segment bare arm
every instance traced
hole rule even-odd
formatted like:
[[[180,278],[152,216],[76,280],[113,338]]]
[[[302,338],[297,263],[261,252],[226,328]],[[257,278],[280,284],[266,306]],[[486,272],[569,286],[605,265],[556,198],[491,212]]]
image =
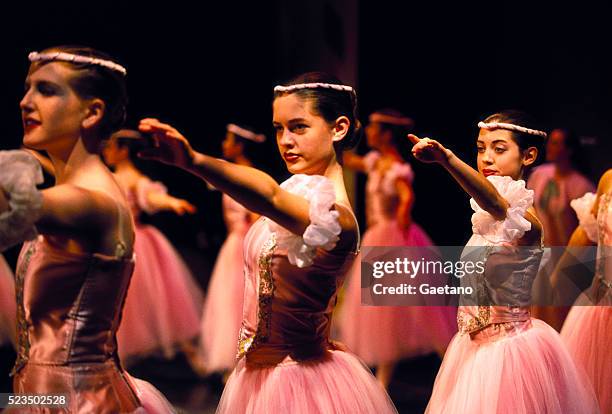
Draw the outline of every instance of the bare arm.
[[[428,138],[420,139],[414,135],[408,134],[409,139],[415,144],[412,151],[413,155],[421,161],[429,163],[437,163],[443,166],[453,177],[459,184],[478,204],[482,208],[490,214],[497,220],[503,220],[506,216],[506,211],[509,206],[508,202],[500,195],[493,185],[486,178],[460,159],[450,151],[437,141]]]
[[[411,213],[414,202],[414,193],[410,184],[406,180],[402,179],[398,179],[396,183],[396,187],[398,191],[399,199],[399,204],[397,212],[397,220],[398,224],[401,229],[406,230],[410,227],[412,221],[411,218]]]
[[[420,161],[428,163],[437,163],[443,166],[459,184],[476,202],[479,206],[490,214],[497,220],[502,220],[506,218],[507,210],[510,206],[507,200],[501,196],[493,184],[437,141],[428,138],[420,139],[416,135],[409,134],[408,137],[414,144],[412,151],[413,155]],[[538,241],[541,230],[541,225],[536,216],[530,212],[526,211],[524,218],[530,222],[532,226],[532,230],[526,234],[528,239]]]
[[[117,205],[110,197],[101,192],[83,188],[70,184],[63,184],[41,191],[43,198],[41,214],[36,226],[41,233],[62,234],[69,237],[90,238],[93,231],[105,231],[112,225],[117,215]]]
[[[309,203],[306,199],[283,190],[277,182],[269,175],[261,171],[251,167],[235,164],[194,151],[187,140],[175,129],[154,119],[143,119],[139,126],[140,130],[147,133],[151,133],[157,146],[142,153],[144,157],[158,160],[165,163],[177,166],[205,180],[220,190],[226,193],[248,209],[258,214],[266,216],[296,234],[302,234],[310,223],[309,214]]]
[[[197,211],[196,207],[186,200],[174,197],[162,192],[154,191],[149,191],[146,196],[148,204],[155,210],[169,210],[174,211],[177,215],[182,215],[186,213],[193,214]]]
[[[40,164],[44,171],[53,176],[55,176],[55,169],[51,160],[39,152],[25,147],[20,148],[27,152],[36,158]]]
[[[367,173],[366,168],[364,161],[364,157],[358,155],[353,152],[345,151],[342,156],[343,166],[349,169],[363,173]]]

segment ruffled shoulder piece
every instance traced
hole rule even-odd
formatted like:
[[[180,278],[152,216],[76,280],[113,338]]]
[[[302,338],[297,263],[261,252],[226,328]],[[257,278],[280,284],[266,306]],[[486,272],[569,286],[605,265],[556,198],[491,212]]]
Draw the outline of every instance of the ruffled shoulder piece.
[[[588,237],[592,242],[597,243],[598,241],[598,229],[597,220],[592,211],[592,209],[596,199],[596,193],[588,192],[581,197],[573,200],[569,203],[575,211],[579,221],[579,225],[583,228]]]
[[[514,242],[521,238],[525,233],[531,229],[531,223],[523,217],[528,209],[533,205],[534,197],[534,191],[526,188],[525,181],[521,180],[516,181],[508,176],[489,176],[487,178],[495,187],[501,196],[504,197],[509,204],[505,220],[497,220],[477,204],[474,199],[470,199],[470,204],[474,212],[471,219],[473,232],[480,235],[493,244],[508,243]]]
[[[332,181],[322,176],[298,174],[293,176],[281,184],[281,188],[304,198],[310,202],[309,211],[310,224],[302,236],[294,234],[271,220],[268,221],[269,230],[276,233],[278,246],[287,249],[289,262],[301,268],[311,265],[316,254],[316,249],[321,248],[328,251],[333,249],[339,239],[341,228],[339,221],[339,212],[332,209],[336,201],[336,196]]]
[[[363,161],[366,171],[369,172],[373,170],[376,163],[379,159],[380,159],[381,155],[378,151],[370,151],[363,157]]]
[[[167,188],[160,182],[156,181],[152,181],[146,177],[142,177],[137,181],[136,188],[136,200],[139,208],[149,214],[154,214],[159,210],[150,204],[148,200],[148,194],[152,192],[156,193],[160,193],[167,194]]]
[[[40,216],[43,202],[42,195],[35,185],[43,183],[43,176],[41,166],[34,156],[22,150],[13,150],[9,151],[0,151],[0,190],[8,194],[8,200],[9,210],[0,214],[0,251],[25,240],[30,240],[35,238],[37,234],[34,224]]]
[[[411,184],[414,178],[414,174],[411,166],[407,163],[394,162],[391,166],[385,173],[384,178],[382,182],[382,190],[387,194],[396,194],[396,183],[397,179],[401,179],[406,180]]]

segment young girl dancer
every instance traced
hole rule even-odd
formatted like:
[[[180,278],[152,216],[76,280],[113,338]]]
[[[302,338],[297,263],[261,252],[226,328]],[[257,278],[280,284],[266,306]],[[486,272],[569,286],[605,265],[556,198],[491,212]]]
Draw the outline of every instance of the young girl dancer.
[[[597,245],[597,254],[594,277],[591,287],[580,296],[570,311],[560,334],[576,362],[585,369],[593,384],[597,395],[602,413],[612,412],[612,356],[608,348],[612,342],[612,170],[608,170],[600,179],[597,195],[590,193],[571,203],[580,221],[580,225],[572,235],[568,247]],[[562,259],[559,263],[560,268],[566,262]]]
[[[206,373],[221,372],[227,375],[233,368],[236,362],[235,349],[242,319],[243,298],[244,294],[243,249],[244,237],[257,216],[224,193],[222,199],[223,214],[228,234],[220,250],[211,275],[203,312],[200,336],[200,349],[203,367]],[[249,148],[265,141],[265,135],[255,133],[249,129],[235,124],[228,124],[225,138],[222,143],[223,158],[240,165],[253,166],[248,156]]]
[[[138,131],[123,129],[114,133],[104,148],[103,153],[106,163],[114,168],[114,173],[128,201],[135,223],[136,238],[134,248],[137,260],[125,303],[121,325],[117,334],[120,358],[126,363],[158,351],[166,358],[172,358],[178,349],[182,350],[193,363],[195,348],[190,342],[198,337],[202,294],[189,269],[164,235],[154,227],[140,222],[139,217],[142,212],[150,214],[164,210],[172,211],[179,215],[196,212],[195,207],[185,200],[169,196],[162,183],[152,181],[136,168],[132,161],[146,142]]]
[[[546,142],[546,164],[536,167],[530,175],[527,183],[527,187],[534,190],[534,207],[538,217],[542,224],[544,232],[544,246],[566,246],[572,233],[578,223],[576,215],[570,206],[571,201],[580,197],[586,193],[594,191],[594,185],[576,169],[580,159],[580,146],[578,136],[569,130],[559,128],[551,131]],[[562,249],[551,249],[551,257],[546,266],[534,283],[534,297],[541,298],[534,302],[551,303],[553,294],[549,277],[560,257],[559,253]],[[533,316],[543,320],[557,330],[560,331],[569,310],[568,306],[533,306],[532,311]]]
[[[396,362],[402,358],[412,357],[436,351],[442,356],[455,331],[455,309],[451,307],[399,306],[361,306],[361,264],[358,258],[352,267],[346,296],[342,305],[340,322],[341,340],[369,366],[376,366],[376,376],[384,387],[388,387]],[[414,175],[411,166],[404,161],[398,149],[398,143],[405,141],[405,135],[413,126],[413,121],[396,110],[384,109],[371,114],[365,132],[368,145],[372,150],[364,158],[345,152],[345,166],[368,174],[366,189],[366,217],[368,228],[363,237],[363,246],[432,246],[432,242],[423,229],[411,220],[411,212],[414,201],[412,186]]]
[[[279,150],[292,177],[280,185],[260,170],[219,160],[193,150],[186,139],[172,127],[152,119],[142,120],[140,128],[157,138],[159,147],[146,154],[185,169],[201,177],[251,210],[264,216],[254,223],[245,238],[245,304],[238,351],[239,361],[228,381],[218,408],[219,413],[394,413],[395,408],[384,390],[360,360],[329,341],[330,323],[338,289],[357,253],[359,243],[357,225],[349,203],[337,154],[355,143],[360,129],[355,114],[356,95],[352,88],[325,74],[312,73],[300,76],[286,85],[276,87],[273,105],[273,121]]]
[[[478,172],[474,170],[436,140],[408,135],[414,145],[412,152],[416,158],[424,162],[437,163],[446,169],[464,190],[471,196],[473,235],[464,251],[464,257],[474,262],[485,261],[484,273],[462,278],[462,284],[471,283],[480,300],[459,308],[458,321],[459,331],[450,344],[435,382],[426,413],[597,413],[598,409],[593,390],[586,376],[578,370],[556,331],[541,321],[530,317],[530,292],[542,255],[542,228],[533,209],[533,191],[527,189],[521,179],[526,168],[533,164],[547,134],[533,128],[523,113],[515,111],[505,111],[490,116],[479,124],[480,130],[476,143]]]
[[[33,156],[23,151],[0,152],[0,250],[25,240],[16,271],[17,321],[17,358],[13,372],[14,377],[13,390],[15,394],[66,394],[67,400],[66,411],[71,413],[144,412],[166,413],[173,411],[166,400],[148,383],[130,378],[122,368],[118,356],[115,336],[126,291],[131,277],[134,234],[129,208],[116,181],[96,153],[101,140],[122,123],[125,115],[125,69],[100,52],[83,47],[56,47],[28,55],[32,63],[25,84],[25,94],[20,104],[24,128],[24,146],[47,151],[53,163],[56,185],[40,192],[35,186],[43,180],[40,165]],[[50,412],[46,406],[15,407],[17,413],[37,413]]]

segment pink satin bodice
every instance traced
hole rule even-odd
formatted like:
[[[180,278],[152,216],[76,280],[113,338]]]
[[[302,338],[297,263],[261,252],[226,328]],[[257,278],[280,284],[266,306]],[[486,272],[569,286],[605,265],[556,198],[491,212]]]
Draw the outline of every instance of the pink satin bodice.
[[[289,263],[286,250],[279,247],[276,242],[276,235],[268,229],[268,218],[260,218],[250,229],[245,239],[245,290],[242,327],[240,333],[238,357],[246,356],[247,364],[261,365],[265,366],[300,361],[305,361],[323,357],[327,350],[336,348],[329,340],[332,312],[335,305],[337,292],[343,281],[346,273],[356,256],[354,245],[350,251],[335,249],[329,252],[322,249],[318,249],[312,265],[300,268]]]
[[[131,259],[105,256],[100,254],[75,254],[56,248],[42,235],[36,240],[25,243],[19,258],[16,275],[17,311],[18,318],[17,359],[14,370],[14,392],[22,394],[45,393],[69,394],[70,412],[80,413],[99,412],[133,412],[141,405],[120,364],[117,355],[116,333],[121,317],[121,311],[135,262]]]

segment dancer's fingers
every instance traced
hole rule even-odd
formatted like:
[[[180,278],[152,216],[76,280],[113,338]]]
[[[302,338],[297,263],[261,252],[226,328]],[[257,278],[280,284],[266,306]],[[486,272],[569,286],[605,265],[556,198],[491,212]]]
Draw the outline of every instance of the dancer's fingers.
[[[420,140],[416,135],[412,134],[408,134],[407,137],[413,144],[416,144],[420,142]]]

